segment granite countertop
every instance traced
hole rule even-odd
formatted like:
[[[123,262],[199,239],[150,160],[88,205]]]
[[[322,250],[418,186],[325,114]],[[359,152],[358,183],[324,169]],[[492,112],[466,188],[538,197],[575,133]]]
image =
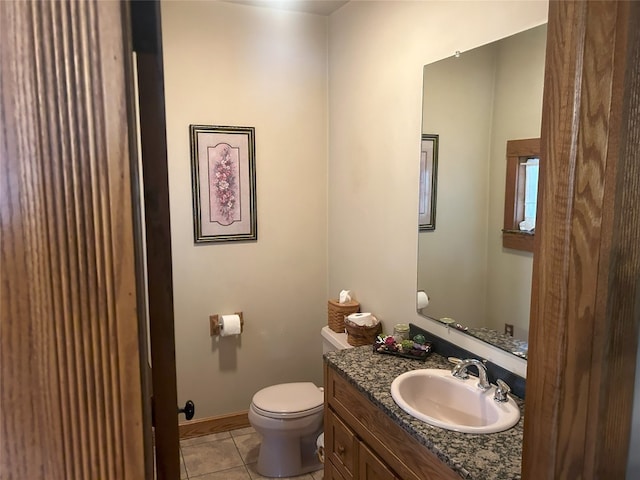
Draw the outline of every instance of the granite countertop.
[[[528,351],[528,341],[519,340],[491,329],[484,327],[469,327],[467,331],[468,334],[480,339],[497,347],[513,354],[521,358],[527,359]]]
[[[436,368],[451,369],[451,365],[443,356],[433,353],[424,361],[401,358],[396,356],[373,353],[371,345],[326,353],[325,360],[345,378],[399,425],[463,478],[474,480],[513,480],[520,479],[523,435],[523,414],[517,425],[507,431],[491,434],[471,434],[455,432],[432,426],[414,418],[399,408],[392,398],[390,388],[393,379],[406,371],[423,368]],[[523,412],[524,401],[513,397]]]

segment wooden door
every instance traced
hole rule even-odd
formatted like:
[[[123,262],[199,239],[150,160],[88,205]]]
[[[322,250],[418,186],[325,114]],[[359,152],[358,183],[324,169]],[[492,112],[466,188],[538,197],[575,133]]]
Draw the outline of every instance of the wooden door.
[[[126,42],[126,4],[119,2],[88,1],[80,2],[0,2],[0,206],[2,275],[0,281],[0,398],[1,402],[0,471],[1,479],[145,479],[144,414],[141,389],[140,329],[137,305],[131,175],[131,151],[126,69],[130,47]]]

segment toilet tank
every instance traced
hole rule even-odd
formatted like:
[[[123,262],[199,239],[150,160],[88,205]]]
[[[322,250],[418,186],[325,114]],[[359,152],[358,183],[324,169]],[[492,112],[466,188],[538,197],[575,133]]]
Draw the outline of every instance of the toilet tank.
[[[321,332],[323,344],[323,354],[328,352],[346,349],[347,348],[353,348],[347,341],[347,333],[338,333],[330,329],[328,325],[322,328]]]

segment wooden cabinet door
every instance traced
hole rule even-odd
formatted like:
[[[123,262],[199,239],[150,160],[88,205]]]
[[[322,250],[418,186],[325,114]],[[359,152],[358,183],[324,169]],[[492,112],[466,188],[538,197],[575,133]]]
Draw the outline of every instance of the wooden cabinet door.
[[[352,431],[330,410],[326,411],[325,447],[327,456],[326,461],[331,461],[343,475],[346,478],[356,478],[356,473],[359,441]]]
[[[347,480],[337,469],[329,460],[325,465],[324,474],[324,480]]]
[[[358,474],[358,480],[399,480],[399,478],[367,447],[364,443],[360,442],[358,455],[359,459]]]

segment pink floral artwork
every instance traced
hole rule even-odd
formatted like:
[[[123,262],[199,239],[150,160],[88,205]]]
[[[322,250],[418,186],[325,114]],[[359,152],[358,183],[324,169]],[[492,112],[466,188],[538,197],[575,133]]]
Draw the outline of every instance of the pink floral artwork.
[[[257,240],[256,187],[254,127],[190,125],[193,206],[194,218],[194,243],[206,243]]]
[[[213,147],[208,147],[209,193],[210,221],[226,226],[241,220],[239,201],[240,197],[239,184],[239,149],[225,143],[220,143]]]

